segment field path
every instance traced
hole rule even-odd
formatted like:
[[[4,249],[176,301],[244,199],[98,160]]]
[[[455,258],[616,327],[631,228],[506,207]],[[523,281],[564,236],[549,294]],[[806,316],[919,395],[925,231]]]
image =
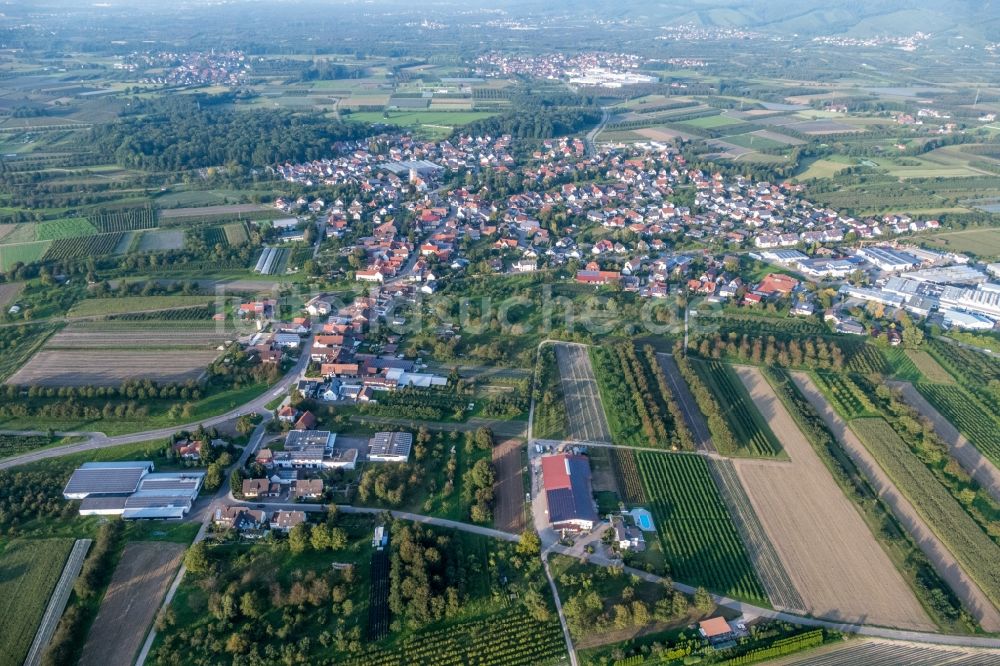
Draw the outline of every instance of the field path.
[[[734,465],[758,517],[776,548],[780,559],[811,614],[820,617],[911,629],[934,630],[935,626],[851,503],[845,496],[758,368],[735,365],[734,370],[757,408],[765,417],[791,460],[791,466],[764,465],[752,460],[734,460]]]
[[[567,415],[567,440],[574,440],[611,442],[610,428],[602,404],[598,384],[590,360],[587,347],[574,344],[558,343],[554,346],[560,374]]]
[[[42,656],[56,631],[60,619],[66,606],[76,580],[81,570],[87,553],[92,542],[92,539],[77,539],[74,544],[56,586],[49,599],[48,604],[26,658],[23,666],[38,666],[41,662]]]
[[[948,447],[949,451],[962,467],[967,472],[995,499],[1000,503],[1000,470],[987,458],[947,419],[909,382],[896,381],[889,382],[891,386],[900,390],[906,402],[931,421],[937,434]]]
[[[681,376],[675,361],[671,355],[663,353],[657,353],[657,358],[684,416],[685,421],[694,438],[696,447],[700,451],[715,453],[716,450],[705,420],[699,409],[689,388]]]
[[[856,465],[865,475],[872,486],[924,553],[935,569],[984,629],[989,632],[1000,632],[1000,614],[977,585],[960,566],[952,554],[929,528],[909,501],[899,492],[881,467],[855,434],[832,408],[808,374],[796,370],[790,374],[801,392],[817,411]]]

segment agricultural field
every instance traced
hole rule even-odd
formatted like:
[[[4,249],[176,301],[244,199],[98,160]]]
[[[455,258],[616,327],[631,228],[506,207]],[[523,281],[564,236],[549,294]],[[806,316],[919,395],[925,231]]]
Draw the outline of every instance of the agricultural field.
[[[611,440],[620,445],[657,448],[667,448],[669,436],[660,402],[652,392],[644,366],[635,353],[634,347],[630,344],[591,348],[589,354],[598,383],[602,405],[606,405],[605,412],[612,436]]]
[[[29,242],[14,244],[8,244],[0,245],[0,271],[9,271],[15,264],[20,263],[27,264],[39,261],[46,255],[52,245],[52,241],[41,241],[37,242]]]
[[[922,239],[923,243],[934,249],[963,253],[968,253],[984,259],[1000,257],[1000,229],[994,228],[974,229],[949,232],[935,235]]]
[[[649,505],[673,578],[694,585],[701,585],[716,592],[758,603],[767,603],[766,594],[755,574],[749,557],[717,490],[704,458],[691,454],[636,452],[636,460]]]
[[[689,120],[681,121],[677,124],[685,125],[702,129],[711,129],[740,124],[744,121],[720,114],[696,118]]]
[[[136,246],[136,250],[140,252],[149,252],[182,249],[184,245],[184,232],[181,230],[165,229],[163,230],[148,230],[140,233]]]
[[[636,452],[632,449],[621,447],[611,447],[610,452],[610,463],[621,499],[627,506],[636,506],[646,503],[646,498],[636,460]]]
[[[24,435],[0,434],[0,459],[23,454],[48,445],[55,440],[45,435]]]
[[[90,223],[102,233],[135,231],[155,228],[157,223],[155,212],[150,208],[136,208],[107,212],[89,217]]]
[[[612,438],[610,427],[602,404],[600,391],[591,363],[587,348],[577,345],[555,344],[555,354],[558,365],[562,391],[566,407],[567,423],[566,433],[569,440],[610,442]]]
[[[842,416],[847,419],[877,415],[878,411],[865,392],[848,375],[836,373],[816,372],[814,378],[817,384]]]
[[[157,350],[174,349],[214,349],[220,344],[235,337],[234,330],[218,327],[216,322],[209,321],[141,322],[119,321],[82,321],[71,324],[58,332],[48,340],[44,350],[117,349],[121,348]]]
[[[980,666],[1000,660],[1000,652],[973,648],[951,647],[900,642],[878,639],[863,639],[829,645],[798,655],[791,656],[769,662],[770,666],[895,666],[903,664],[934,666]]]
[[[12,283],[0,283],[0,310],[6,309],[11,304],[15,302],[25,287],[25,283],[21,282],[14,282]]]
[[[525,526],[525,494],[523,474],[524,465],[522,461],[522,441],[518,439],[508,439],[497,444],[492,450],[492,462],[495,472],[494,495],[494,525],[498,529],[514,533],[521,533]]]
[[[899,380],[915,382],[923,380],[923,376],[920,371],[905,350],[897,347],[890,347],[881,350],[885,360],[886,366],[886,374]]]
[[[954,385],[919,383],[914,386],[924,398],[932,405],[980,451],[996,466],[1000,466],[1000,419],[961,387]]]
[[[6,380],[8,384],[31,386],[119,386],[125,381],[131,379],[148,379],[158,383],[182,383],[188,380],[197,380],[205,371],[208,365],[220,355],[216,350],[152,350],[120,349],[69,350],[40,350],[19,370]]]
[[[1000,574],[994,564],[1000,560],[1000,546],[990,539],[930,471],[912,452],[909,447],[883,418],[870,418],[854,420],[850,425],[897,487],[909,500],[919,514],[954,556],[995,607],[1000,603]]]
[[[954,384],[954,378],[927,352],[922,350],[906,349],[905,353],[921,373],[929,382],[939,384]]]
[[[738,449],[734,451],[719,451],[723,454],[770,457],[780,455],[782,451],[780,443],[769,426],[767,416],[760,413],[752,404],[746,391],[730,367],[717,361],[691,361],[702,380],[709,387],[721,409],[724,417],[736,439]]]
[[[94,257],[111,254],[119,251],[121,245],[128,232],[111,232],[82,237],[68,238],[58,238],[53,240],[42,258],[47,261],[62,260],[81,257]]]
[[[86,218],[68,218],[66,219],[52,220],[39,223],[36,228],[36,240],[43,241],[88,236],[99,232]]]
[[[334,662],[346,666],[398,666],[403,663],[424,666],[432,666],[438,664],[477,664],[483,666],[544,666],[563,663],[566,659],[566,648],[558,622],[539,623],[527,613],[515,610],[501,613],[486,618],[455,624],[439,629],[419,632],[387,648],[372,646],[366,648],[365,656]]]
[[[30,647],[52,592],[59,578],[73,544],[73,539],[60,539],[30,540],[15,540],[0,544],[0,570],[3,574],[0,578],[0,644],[3,648],[0,652],[0,666],[20,666]]]
[[[125,664],[133,661],[159,608],[167,588],[180,564],[185,548],[183,544],[158,542],[134,542],[126,546],[117,565],[85,644],[79,663],[84,666],[103,666],[107,664]]]
[[[751,559],[757,576],[773,606],[794,612],[806,613],[807,606],[788,574],[771,540],[755,512],[736,471],[736,462],[726,459],[711,459],[709,463],[709,469]]]
[[[833,478],[758,368],[741,367],[736,370],[758,409],[767,416],[791,460],[790,464],[743,460],[732,461],[753,507],[793,584],[811,615],[840,621],[863,622],[908,629],[931,630],[935,628],[918,601]]]
[[[82,300],[72,307],[68,313],[68,317],[89,317],[113,315],[128,313],[163,310],[187,308],[197,306],[204,306],[212,301],[212,296],[196,296],[170,295],[168,296],[138,296],[107,298],[91,298]]]

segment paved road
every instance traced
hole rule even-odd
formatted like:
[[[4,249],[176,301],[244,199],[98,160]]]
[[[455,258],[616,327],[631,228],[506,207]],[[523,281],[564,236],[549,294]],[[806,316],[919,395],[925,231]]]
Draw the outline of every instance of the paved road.
[[[74,544],[55,588],[48,602],[46,609],[24,663],[24,666],[39,666],[42,656],[56,630],[58,623],[67,604],[75,582],[82,568],[86,554],[92,542],[92,539],[78,539]]]
[[[0,461],[0,469],[6,469],[68,454],[99,449],[169,437],[180,430],[194,430],[201,424],[207,428],[234,420],[242,415],[255,412],[262,413],[268,412],[266,405],[297,382],[308,364],[312,337],[302,345],[302,353],[297,363],[283,378],[261,395],[242,405],[223,414],[194,423],[179,425],[124,435],[108,437],[102,433],[56,433],[61,436],[88,436],[87,441],[42,449]],[[17,434],[27,434],[33,431],[6,431]]]
[[[588,156],[594,156],[596,153],[596,148],[595,143],[596,137],[604,128],[609,120],[610,114],[607,109],[602,109],[602,117],[597,126],[596,126],[588,132],[585,138],[585,146]]]
[[[901,391],[906,402],[932,422],[936,433],[947,446],[952,456],[994,499],[1000,502],[1000,470],[973,445],[955,426],[936,410],[936,409],[910,382],[892,381],[888,383]]]
[[[953,555],[930,528],[909,501],[895,486],[892,481],[856,435],[834,411],[808,375],[802,372],[795,371],[791,373],[798,388],[818,412],[851,459],[924,553],[934,568],[985,630],[991,632],[1000,632],[1000,613],[971,577],[962,569]]]

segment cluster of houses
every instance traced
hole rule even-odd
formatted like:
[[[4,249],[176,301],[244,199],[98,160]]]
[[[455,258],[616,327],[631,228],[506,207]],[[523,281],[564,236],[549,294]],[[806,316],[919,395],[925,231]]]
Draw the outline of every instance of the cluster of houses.
[[[594,72],[605,72],[616,75],[632,74],[643,63],[643,59],[634,54],[591,51],[573,54],[553,53],[537,55],[506,52],[491,52],[478,57],[474,63],[475,71],[479,76],[507,78],[513,76],[525,76],[535,78],[558,80],[567,80]],[[656,77],[647,77],[642,80],[635,80],[634,83],[646,83],[655,81]],[[613,77],[608,80],[614,82],[620,79]]]
[[[234,530],[244,535],[248,535],[268,530],[286,533],[298,525],[307,522],[306,513],[300,510],[279,510],[271,512],[261,509],[255,509],[240,505],[227,505],[217,509],[211,518],[216,529],[225,530]]]
[[[208,52],[188,52],[184,53],[172,52],[135,52],[123,57],[121,62],[115,64],[115,68],[127,71],[148,70],[155,70],[159,73],[140,78],[140,82],[161,85],[188,86],[215,85],[236,86],[243,82],[250,70],[250,61],[242,51],[214,51]]]

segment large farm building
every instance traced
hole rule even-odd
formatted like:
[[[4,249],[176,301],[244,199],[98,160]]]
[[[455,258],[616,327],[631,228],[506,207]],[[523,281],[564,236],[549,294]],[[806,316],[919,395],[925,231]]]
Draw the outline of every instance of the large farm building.
[[[559,454],[542,457],[543,486],[545,490],[548,508],[549,521],[553,529],[565,531],[583,531],[592,529],[598,519],[596,508],[592,495],[591,473],[588,459],[584,456],[571,454]]]
[[[80,515],[119,515],[126,519],[157,518],[182,518],[188,513],[202,486],[205,476],[204,472],[153,473],[153,463],[148,461],[128,461],[130,462],[86,463],[74,472],[64,489],[64,498],[74,500],[81,500]]]

